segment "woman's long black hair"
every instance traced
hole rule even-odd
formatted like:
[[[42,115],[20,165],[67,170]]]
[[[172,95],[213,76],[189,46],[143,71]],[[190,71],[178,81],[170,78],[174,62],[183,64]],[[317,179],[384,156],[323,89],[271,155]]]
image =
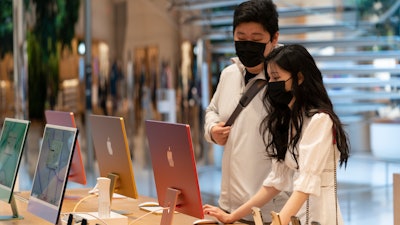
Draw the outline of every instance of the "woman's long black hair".
[[[297,156],[294,150],[301,136],[301,132],[303,125],[303,116],[311,117],[316,113],[322,112],[329,114],[333,122],[333,134],[338,148],[340,152],[340,167],[344,163],[346,167],[349,154],[349,141],[346,133],[340,120],[334,111],[333,106],[323,83],[322,75],[310,53],[302,45],[285,45],[274,49],[267,57],[266,65],[270,63],[274,64],[286,71],[290,72],[292,80],[292,94],[296,98],[292,108],[273,105],[267,94],[264,98],[264,105],[267,109],[267,115],[263,120],[260,127],[268,155],[280,161],[284,161],[287,150],[289,150],[297,162]],[[304,78],[300,85],[298,82],[300,72]],[[289,136],[289,130],[292,134]]]

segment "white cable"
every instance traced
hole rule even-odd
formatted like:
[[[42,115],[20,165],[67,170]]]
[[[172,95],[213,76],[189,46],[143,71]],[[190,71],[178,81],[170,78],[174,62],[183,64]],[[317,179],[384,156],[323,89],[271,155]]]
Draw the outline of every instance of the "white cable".
[[[158,208],[155,210],[149,212],[137,218],[129,223],[129,225],[130,225],[149,215],[150,214],[151,214],[158,211],[166,209],[169,209],[169,207],[164,207],[162,208]]]
[[[72,211],[74,213],[79,205],[84,201],[87,199],[94,197],[97,197],[97,195],[89,195],[85,197],[78,201],[78,203],[76,203]]]

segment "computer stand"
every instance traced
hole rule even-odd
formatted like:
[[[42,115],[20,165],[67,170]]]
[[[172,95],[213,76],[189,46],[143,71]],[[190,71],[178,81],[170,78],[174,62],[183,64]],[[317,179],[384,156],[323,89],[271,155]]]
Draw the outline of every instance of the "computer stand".
[[[110,203],[112,202],[112,198],[116,187],[117,186],[117,182],[119,177],[119,175],[113,173],[109,173],[106,177],[110,179]]]
[[[119,175],[114,173],[109,173],[106,177],[110,179],[110,187],[109,191],[110,197],[110,205],[112,204],[113,196],[115,192],[119,185],[118,184]],[[123,215],[129,214],[130,213],[129,211],[121,210],[111,210],[114,211],[116,213]],[[97,183],[96,185],[92,190],[98,189],[97,188]]]
[[[18,211],[16,203],[14,196],[13,194],[11,198],[10,204],[12,211],[13,214],[8,216],[0,216],[0,221],[13,220],[19,220],[24,218],[18,214]]]
[[[160,225],[172,225],[173,218],[177,202],[178,197],[181,192],[182,191],[172,188],[168,188],[166,192],[166,196],[164,200],[164,207],[162,216]]]

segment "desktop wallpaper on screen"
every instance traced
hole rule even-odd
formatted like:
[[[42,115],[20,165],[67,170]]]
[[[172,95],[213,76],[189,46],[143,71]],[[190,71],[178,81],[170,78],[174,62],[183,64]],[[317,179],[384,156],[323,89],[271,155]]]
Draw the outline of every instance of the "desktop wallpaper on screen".
[[[4,122],[2,133],[2,137],[0,141],[0,184],[10,188],[13,186],[18,164],[19,162],[22,146],[24,143],[24,139],[27,128],[27,124],[11,122]]]
[[[40,156],[36,169],[37,169],[33,184],[31,195],[53,205],[58,206],[61,200],[64,185],[66,181],[67,177],[70,160],[72,147],[75,141],[73,132],[66,130],[50,129],[49,127],[45,132],[41,149]]]

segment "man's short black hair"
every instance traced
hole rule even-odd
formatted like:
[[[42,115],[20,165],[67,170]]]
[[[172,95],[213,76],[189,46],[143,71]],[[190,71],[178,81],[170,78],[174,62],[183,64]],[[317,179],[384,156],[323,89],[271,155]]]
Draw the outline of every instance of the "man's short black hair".
[[[255,22],[261,24],[265,30],[269,33],[272,38],[279,29],[278,22],[278,13],[275,4],[270,0],[249,0],[238,5],[235,10],[233,20],[233,32],[239,24],[246,22]]]

